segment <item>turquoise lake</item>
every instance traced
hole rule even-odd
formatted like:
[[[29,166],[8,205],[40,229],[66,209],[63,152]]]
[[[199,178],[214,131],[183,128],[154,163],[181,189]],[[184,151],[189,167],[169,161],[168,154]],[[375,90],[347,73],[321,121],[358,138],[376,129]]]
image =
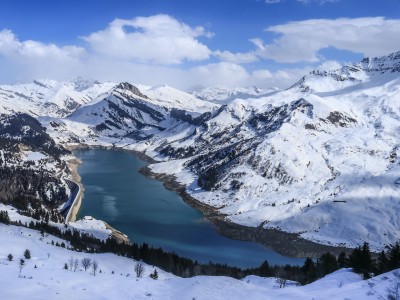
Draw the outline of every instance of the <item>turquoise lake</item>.
[[[84,197],[78,217],[91,216],[105,221],[118,230],[126,234],[132,242],[141,243],[147,243],[154,247],[161,247],[165,250],[172,251],[180,255],[202,262],[218,262],[240,267],[252,267],[259,266],[264,260],[268,260],[269,264],[302,264],[304,259],[285,257],[256,243],[229,239],[217,233],[213,224],[204,218],[202,213],[190,207],[175,192],[165,189],[160,181],[146,178],[137,171],[147,164],[132,153],[108,150],[97,149],[93,150],[77,150],[73,152],[82,162],[78,169],[85,189]]]

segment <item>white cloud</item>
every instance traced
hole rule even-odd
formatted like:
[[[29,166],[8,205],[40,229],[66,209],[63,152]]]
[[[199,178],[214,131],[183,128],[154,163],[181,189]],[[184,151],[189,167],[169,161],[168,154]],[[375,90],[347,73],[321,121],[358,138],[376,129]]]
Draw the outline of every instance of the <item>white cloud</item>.
[[[222,51],[216,50],[213,54],[221,60],[227,62],[231,62],[241,64],[250,63],[255,62],[259,60],[258,56],[253,52],[241,53],[233,53],[229,51]]]
[[[219,85],[237,86],[244,82],[248,79],[249,75],[245,68],[237,64],[229,62],[221,62],[217,63],[209,64],[198,67],[192,68],[188,73],[190,80],[193,81],[193,86],[196,85],[212,86]]]
[[[269,79],[273,78],[273,74],[268,70],[264,69],[259,69],[261,70],[257,70],[253,71],[252,76],[257,79],[262,80],[271,80]]]
[[[87,54],[85,49],[77,46],[67,46],[61,47],[54,44],[47,44],[37,41],[30,40],[20,41],[16,35],[10,30],[5,29],[0,31],[0,68],[3,72],[0,72],[0,81],[9,83],[16,81],[27,81],[36,78],[49,78],[56,79],[74,76],[81,65]]]
[[[334,60],[327,60],[329,61],[325,61],[316,68],[316,69],[325,70],[327,71],[340,69],[342,66],[342,64]]]
[[[332,3],[340,1],[341,0],[296,0],[301,3],[306,4],[310,3],[315,2],[322,5],[323,4],[328,3]]]
[[[295,0],[303,4],[307,4],[312,3],[314,2],[322,5],[323,4],[328,3],[332,3],[340,1],[341,0]],[[285,0],[265,0],[265,3],[270,4],[274,4],[281,3]]]
[[[156,15],[148,17],[138,17],[131,20],[116,19],[104,30],[93,33],[88,36],[82,38],[90,44],[94,51],[115,57],[136,60],[140,62],[147,62],[161,64],[179,64],[185,60],[194,61],[199,61],[208,59],[211,53],[207,46],[201,43],[197,38],[202,36],[209,37],[213,34],[207,33],[203,27],[197,27],[193,28],[183,23],[168,15]]]
[[[263,43],[261,39],[253,39],[252,41],[258,48],[257,53],[260,57],[286,63],[292,63],[304,61],[313,62],[319,61],[318,52],[322,49],[330,47],[364,54],[366,56],[377,56],[386,54],[400,50],[400,20],[389,20],[382,17],[373,17],[369,18],[357,18],[353,19],[343,18],[331,20],[329,19],[315,19],[302,21],[290,22],[286,24],[268,27],[266,31],[282,35],[271,43],[267,44]]]
[[[249,62],[255,59],[253,53],[246,55],[239,54],[235,55],[229,52],[219,52],[220,57],[230,61],[224,61],[217,63],[211,63],[187,69],[180,66],[171,66],[143,63],[94,54],[88,55],[85,49],[73,46],[62,47],[52,44],[44,44],[37,41],[20,41],[10,30],[2,30],[0,34],[0,68],[4,71],[0,73],[0,81],[6,82],[19,81],[27,81],[37,78],[48,78],[62,80],[79,75],[89,78],[93,78],[101,80],[126,81],[151,85],[166,84],[183,89],[188,89],[198,86],[212,86],[219,85],[231,87],[256,85],[262,87],[276,86],[282,88],[286,88],[294,83],[303,75],[308,73],[311,69],[289,69],[272,72],[266,69],[261,69],[250,72],[237,63]]]
[[[54,44],[45,44],[40,42],[29,40],[21,42],[15,35],[11,30],[5,29],[0,32],[0,54],[7,56],[12,57],[19,59],[23,58],[44,59],[55,59],[59,60],[74,59],[78,58],[85,54],[85,49],[80,47],[74,46],[69,46],[59,47]]]
[[[124,81],[154,85],[165,83],[178,88],[187,89],[196,86],[224,85],[229,87],[252,85],[263,87],[276,86],[282,88],[288,88],[315,67],[295,68],[288,68],[277,71],[261,68],[253,70],[256,64],[252,64],[252,69],[239,65],[265,59],[272,59],[279,62],[295,62],[304,61],[320,63],[322,69],[337,69],[341,65],[334,61],[322,61],[319,50],[329,47],[363,53],[370,56],[383,55],[400,50],[400,20],[389,20],[380,17],[374,18],[344,19],[329,20],[325,19],[300,21],[270,27],[266,30],[280,35],[268,44],[259,38],[249,40],[254,44],[254,50],[244,53],[235,53],[228,51],[211,51],[196,38],[211,36],[201,27],[193,28],[167,15],[159,15],[144,18],[140,17],[130,20],[115,20],[105,30],[94,33],[85,38],[88,42],[87,49],[73,45],[64,47],[30,40],[20,41],[11,30],[0,30],[0,81],[9,83],[16,80],[25,81],[37,78],[48,78],[61,80],[80,75],[101,80]],[[211,56],[219,58],[222,62],[212,63],[208,60],[195,67],[177,64],[188,60],[205,60]],[[95,51],[88,50],[90,44]]]

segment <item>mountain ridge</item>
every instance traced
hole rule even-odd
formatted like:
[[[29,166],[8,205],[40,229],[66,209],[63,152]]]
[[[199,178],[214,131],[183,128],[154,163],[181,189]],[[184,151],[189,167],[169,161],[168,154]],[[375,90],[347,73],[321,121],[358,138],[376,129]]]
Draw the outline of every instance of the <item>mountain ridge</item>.
[[[167,86],[149,87],[124,83],[94,92],[98,97],[82,104],[63,118],[54,114],[44,115],[38,118],[46,127],[50,135],[60,144],[74,146],[81,145],[115,147],[141,152],[159,162],[149,166],[153,172],[174,175],[186,188],[186,192],[200,202],[210,205],[232,222],[247,226],[262,226],[298,234],[303,238],[323,244],[353,247],[367,240],[376,251],[400,239],[396,214],[400,207],[396,200],[399,189],[397,182],[400,177],[400,141],[396,133],[400,125],[400,84],[399,69],[400,51],[383,57],[365,59],[360,63],[332,71],[316,70],[305,76],[296,84],[285,91],[246,89],[223,90],[215,101],[205,100]]]

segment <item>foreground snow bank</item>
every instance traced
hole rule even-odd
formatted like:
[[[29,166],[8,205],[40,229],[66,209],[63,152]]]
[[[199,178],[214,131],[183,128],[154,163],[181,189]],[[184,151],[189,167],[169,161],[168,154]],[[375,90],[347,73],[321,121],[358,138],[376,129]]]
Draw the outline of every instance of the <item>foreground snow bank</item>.
[[[342,269],[319,280],[307,286],[296,286],[292,284],[282,289],[278,288],[274,278],[262,278],[255,276],[249,276],[241,280],[225,277],[200,276],[186,279],[177,277],[158,269],[158,280],[154,280],[148,277],[154,270],[153,266],[145,265],[145,270],[143,278],[136,278],[134,270],[135,261],[109,253],[97,254],[79,253],[52,245],[52,241],[61,244],[62,240],[47,234],[42,236],[39,232],[25,228],[0,224],[0,281],[2,285],[0,292],[0,299],[42,299],[49,297],[53,299],[70,299],[72,295],[79,295],[79,299],[314,299],[372,299],[387,298],[387,289],[393,287],[399,280],[392,271],[364,282],[359,275],[353,273],[348,269]],[[85,257],[98,261],[99,267],[96,277],[91,274],[91,270],[84,271],[80,265],[76,271],[64,270],[64,264],[71,258],[80,260]],[[32,259],[26,260],[20,274],[19,263],[26,248],[32,253]],[[14,256],[13,261],[8,261],[7,257],[10,253]]]

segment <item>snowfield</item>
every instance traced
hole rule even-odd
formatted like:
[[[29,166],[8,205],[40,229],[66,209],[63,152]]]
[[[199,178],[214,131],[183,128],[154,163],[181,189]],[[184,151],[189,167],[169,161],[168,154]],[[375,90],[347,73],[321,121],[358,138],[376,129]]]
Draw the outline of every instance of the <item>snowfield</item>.
[[[142,152],[160,163],[149,166],[154,172],[174,175],[178,181],[186,185],[187,192],[196,199],[213,207],[232,222],[253,227],[262,224],[266,228],[278,228],[285,231],[299,234],[304,238],[323,244],[353,247],[369,241],[372,250],[377,251],[400,240],[400,224],[398,216],[400,209],[400,141],[398,132],[400,128],[400,51],[383,57],[367,58],[358,63],[335,70],[316,70],[305,76],[287,90],[247,88],[228,89],[210,88],[190,94],[165,86],[151,87],[126,83],[115,84],[78,80],[71,82],[36,81],[32,85],[2,86],[2,110],[6,113],[21,110],[36,116],[58,143],[70,146],[81,145],[115,147]],[[57,111],[39,110],[47,102],[59,105]],[[76,105],[66,107],[67,98],[75,99]],[[15,96],[13,102],[9,101],[8,94]]]
[[[41,300],[45,298],[58,299],[117,299],[208,299],[342,299],[386,299],[388,293],[387,289],[394,287],[400,280],[393,271],[365,281],[357,274],[352,273],[350,269],[342,269],[306,286],[297,286],[293,283],[288,283],[285,288],[279,288],[274,278],[263,278],[255,276],[249,276],[241,280],[225,277],[198,276],[191,278],[180,278],[158,269],[158,280],[153,280],[148,275],[154,271],[154,267],[145,264],[145,271],[142,278],[137,278],[134,271],[135,261],[109,253],[99,254],[90,254],[72,251],[51,244],[51,242],[62,244],[62,240],[47,234],[43,236],[37,231],[15,226],[0,224],[0,281],[2,285],[0,292],[0,299],[36,299]],[[68,265],[71,258],[80,260],[87,257],[98,262],[98,271],[94,277],[91,269],[85,271],[80,264],[76,271],[64,269],[64,263]],[[31,259],[24,259],[23,254],[26,248],[31,251]],[[19,262],[21,258],[26,261],[20,273]],[[7,257],[10,252],[13,256],[13,261],[8,261]]]

